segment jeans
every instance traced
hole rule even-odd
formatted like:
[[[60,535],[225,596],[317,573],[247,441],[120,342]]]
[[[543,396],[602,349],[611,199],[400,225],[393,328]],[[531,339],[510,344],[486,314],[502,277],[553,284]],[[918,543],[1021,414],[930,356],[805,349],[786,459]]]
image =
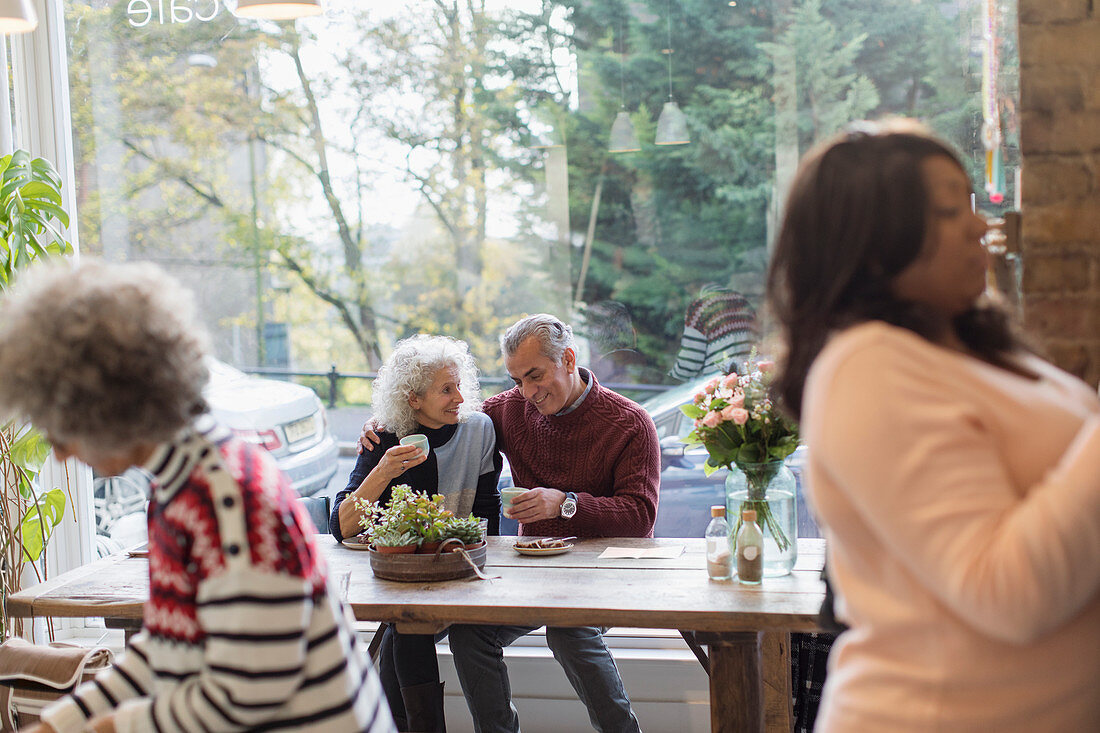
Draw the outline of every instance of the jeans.
[[[502,650],[520,637],[534,631],[536,627],[464,625],[450,627],[450,645],[459,679],[478,733],[518,733],[520,729],[518,714],[512,702],[507,669]],[[604,642],[601,630],[593,627],[563,628],[546,628],[547,643],[587,710],[594,729],[602,733],[641,733],[614,661]]]

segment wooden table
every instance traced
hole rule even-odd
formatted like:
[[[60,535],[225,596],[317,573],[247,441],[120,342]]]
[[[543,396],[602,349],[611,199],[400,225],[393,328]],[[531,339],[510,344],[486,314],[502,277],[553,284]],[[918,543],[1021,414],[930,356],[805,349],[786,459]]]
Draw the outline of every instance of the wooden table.
[[[394,622],[401,632],[434,633],[454,623],[469,623],[568,626],[616,626],[677,629],[710,651],[700,659],[709,669],[712,731],[753,733],[790,730],[789,631],[816,631],[816,615],[825,591],[819,576],[825,550],[821,540],[799,540],[799,562],[791,576],[766,580],[759,587],[707,579],[703,539],[595,539],[578,541],[572,551],[558,556],[528,557],[511,550],[512,537],[490,538],[486,573],[501,577],[491,582],[476,579],[427,583],[401,583],[376,579],[370,571],[368,553],[339,546],[328,536],[317,536],[333,574],[351,571],[348,600],[359,620]],[[10,596],[6,605],[11,616],[102,617],[126,624],[140,621],[143,601],[148,598],[148,561],[119,553]],[[646,548],[673,545],[686,547],[677,559],[597,559],[607,546]]]

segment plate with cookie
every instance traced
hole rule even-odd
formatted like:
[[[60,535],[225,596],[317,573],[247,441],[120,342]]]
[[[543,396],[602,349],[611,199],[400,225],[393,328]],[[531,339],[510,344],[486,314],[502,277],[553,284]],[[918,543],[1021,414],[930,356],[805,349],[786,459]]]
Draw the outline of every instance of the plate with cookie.
[[[568,541],[577,537],[556,538],[548,537],[545,538],[519,539],[513,545],[513,549],[520,554],[532,556],[545,556],[562,554],[572,549],[574,545]]]

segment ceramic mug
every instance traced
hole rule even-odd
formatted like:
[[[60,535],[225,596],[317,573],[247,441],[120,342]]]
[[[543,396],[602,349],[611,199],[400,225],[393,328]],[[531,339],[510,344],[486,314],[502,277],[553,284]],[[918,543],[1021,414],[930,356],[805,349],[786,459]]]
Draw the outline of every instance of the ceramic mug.
[[[399,440],[401,445],[415,445],[427,456],[429,452],[429,444],[427,436],[423,434],[412,434],[404,437]]]
[[[507,487],[500,490],[503,508],[506,511],[510,509],[512,501],[517,497],[527,491],[527,489],[520,487]]]

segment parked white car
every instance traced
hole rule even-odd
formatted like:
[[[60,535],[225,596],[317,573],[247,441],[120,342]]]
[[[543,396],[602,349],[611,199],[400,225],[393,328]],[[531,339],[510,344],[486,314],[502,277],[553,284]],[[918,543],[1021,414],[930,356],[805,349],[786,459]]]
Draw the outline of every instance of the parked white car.
[[[337,470],[338,445],[329,428],[324,406],[312,389],[291,382],[251,376],[223,362],[210,358],[207,363],[211,378],[204,395],[215,418],[245,440],[264,447],[274,456],[279,467],[288,477],[299,496],[310,496],[324,489]],[[94,502],[98,534],[111,534],[117,522],[127,516],[143,512],[147,498],[148,482],[137,468],[117,477],[96,477],[94,483]],[[127,524],[143,524],[140,520],[130,519]]]
[[[290,382],[252,376],[222,362],[210,358],[207,365],[212,377],[204,393],[214,417],[247,441],[263,446],[275,457],[280,468],[290,479],[295,490],[302,496],[312,495],[325,488],[337,469],[338,445],[329,428],[324,406],[312,389]]]

